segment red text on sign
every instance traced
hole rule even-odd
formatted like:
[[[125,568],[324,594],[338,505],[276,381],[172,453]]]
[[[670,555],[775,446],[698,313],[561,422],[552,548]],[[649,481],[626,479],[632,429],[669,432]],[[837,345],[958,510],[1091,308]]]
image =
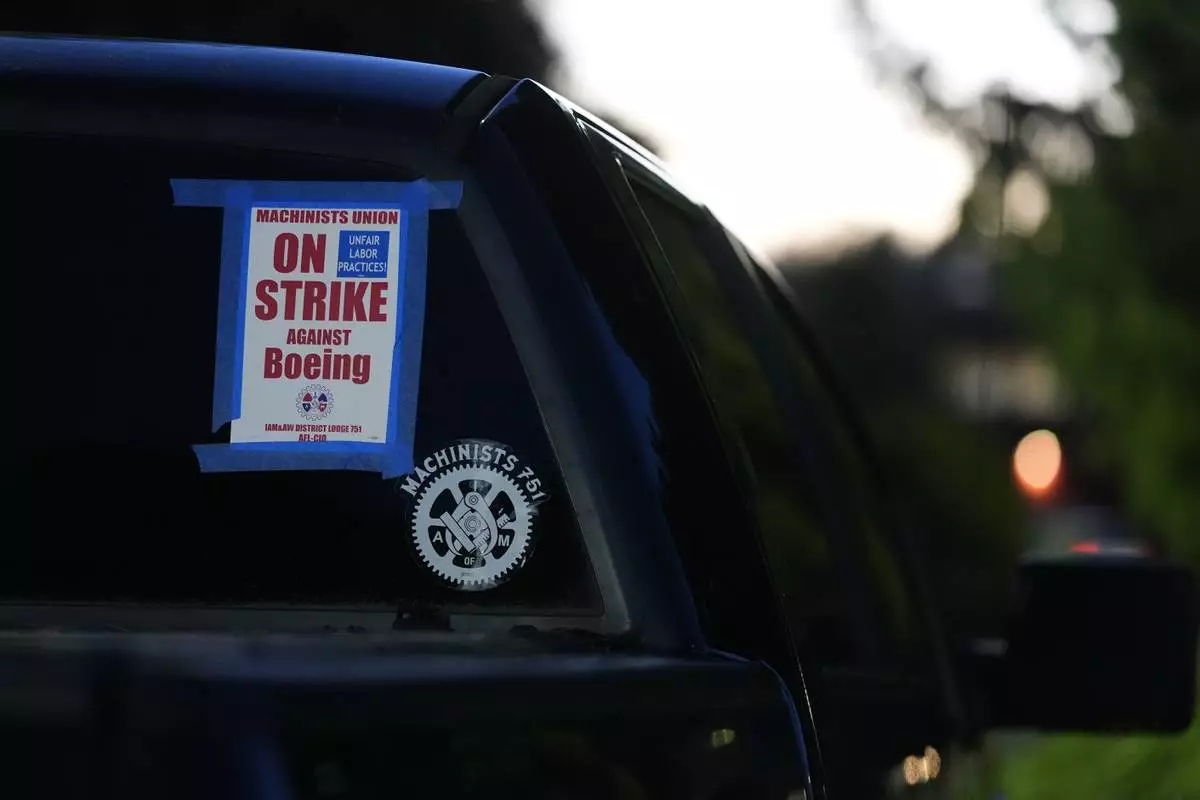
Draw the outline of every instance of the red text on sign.
[[[292,380],[302,378],[306,380],[348,380],[357,384],[364,384],[369,381],[371,370],[371,354],[336,354],[328,347],[321,353],[286,353],[279,347],[265,347],[263,378],[270,380],[284,378]]]
[[[280,301],[282,298],[283,318],[287,320],[346,322],[387,322],[387,283],[380,281],[316,281],[263,279],[257,283],[255,290],[256,299],[255,314],[258,319],[268,321],[275,319],[280,312]]]
[[[312,234],[304,234],[303,239],[292,233],[281,233],[275,238],[273,264],[276,271],[285,274],[291,274],[299,264],[301,273],[324,273],[327,236],[319,233],[315,238]]]

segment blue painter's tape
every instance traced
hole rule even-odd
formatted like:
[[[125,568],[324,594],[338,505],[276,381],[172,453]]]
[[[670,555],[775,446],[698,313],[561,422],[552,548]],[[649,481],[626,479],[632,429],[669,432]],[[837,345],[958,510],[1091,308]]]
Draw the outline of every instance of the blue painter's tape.
[[[411,470],[420,370],[421,345],[424,317],[429,210],[456,208],[462,197],[462,185],[458,182],[420,180],[406,183],[382,182],[310,182],[193,180],[179,179],[171,181],[176,205],[224,208],[213,401],[213,432],[240,417],[247,285],[250,208],[256,205],[380,207],[401,209],[399,311],[393,355],[386,442],[290,442],[207,444],[193,446],[202,471],[335,470],[380,471],[384,477],[395,477]]]
[[[175,179],[171,181],[176,205],[213,207],[226,206],[232,194],[247,192],[246,201],[254,203],[350,203],[360,206],[383,206],[399,208],[451,209],[457,207],[461,199],[462,187],[460,182],[419,180],[410,182],[325,182],[285,181],[238,181]]]
[[[428,208],[432,210],[451,209],[456,208],[461,204],[462,190],[461,182],[440,181],[440,182],[428,182],[429,202]]]
[[[232,369],[232,365],[240,363],[242,348],[241,328],[244,324],[244,292],[242,288],[246,282],[245,252],[248,246],[248,211],[244,192],[235,190],[229,198],[230,202],[224,209],[219,284],[216,353],[216,369],[214,375],[213,408],[212,426],[215,431],[228,421],[240,416],[241,388],[242,377],[240,369]]]
[[[412,469],[411,443],[415,440],[416,412],[418,397],[424,323],[427,272],[424,268],[404,271],[402,317],[397,326],[401,339],[393,354],[391,400],[394,408],[413,409],[412,414],[394,414],[390,417],[388,436],[411,444],[405,464],[388,465],[400,475]],[[428,236],[428,212],[424,210],[411,210],[402,220],[402,240],[406,252],[413,263],[426,264]]]
[[[407,460],[411,462],[412,454],[411,444],[399,448],[398,458],[381,458],[384,445],[351,442],[341,443],[314,443],[269,442],[264,443],[206,444],[192,446],[203,472],[213,472],[304,470],[349,470],[386,472],[386,465],[402,460],[407,452]],[[411,464],[395,474],[403,474],[411,470]]]

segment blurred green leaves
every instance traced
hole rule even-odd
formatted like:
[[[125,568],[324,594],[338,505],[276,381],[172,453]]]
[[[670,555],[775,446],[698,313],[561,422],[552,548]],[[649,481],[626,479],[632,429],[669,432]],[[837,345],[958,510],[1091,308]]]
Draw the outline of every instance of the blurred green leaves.
[[[1185,735],[1172,738],[1137,736],[1110,738],[1087,736],[1059,736],[1046,738],[1018,752],[1004,763],[1001,778],[1006,800],[1041,800],[1045,798],[1087,798],[1091,800],[1180,800],[1194,795],[1200,786],[1200,726],[1193,726]]]
[[[1092,412],[1108,468],[1118,477],[1129,506],[1147,535],[1165,540],[1173,552],[1200,567],[1200,276],[1194,261],[1200,246],[1200,160],[1193,153],[1200,136],[1200,6],[1168,0],[1118,3],[1121,23],[1113,42],[1124,67],[1123,88],[1133,101],[1135,131],[1126,139],[1094,134],[1095,167],[1082,182],[1051,184],[1052,212],[1044,228],[1054,235],[1025,242],[1004,265],[1003,275],[1009,302],[1050,348],[1065,376]]]

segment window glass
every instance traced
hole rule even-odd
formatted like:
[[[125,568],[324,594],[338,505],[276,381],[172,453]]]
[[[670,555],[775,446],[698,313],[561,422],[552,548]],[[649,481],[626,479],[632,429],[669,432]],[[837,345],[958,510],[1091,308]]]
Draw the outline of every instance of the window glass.
[[[7,300],[12,329],[10,429],[14,434],[6,557],[0,565],[0,598],[10,601],[129,601],[142,603],[273,604],[388,606],[410,603],[578,613],[599,612],[594,580],[546,431],[511,337],[457,211],[430,212],[428,269],[414,454],[418,460],[461,438],[500,442],[538,471],[550,498],[537,507],[535,546],[510,580],[488,591],[464,593],[445,586],[413,555],[410,495],[378,473],[334,470],[201,473],[191,445],[228,441],[229,429],[211,431],[222,210],[174,205],[171,178],[331,181],[405,181],[420,177],[391,167],[256,150],[125,140],[8,136],[0,139],[4,228],[11,243]]]
[[[667,260],[685,306],[680,311],[682,324],[693,345],[719,417],[726,426],[730,444],[749,479],[750,497],[778,591],[802,652],[826,662],[840,662],[852,657],[852,625],[839,573],[820,520],[820,504],[796,448],[779,401],[759,359],[729,303],[698,230],[701,221],[646,183],[633,179],[633,190]]]

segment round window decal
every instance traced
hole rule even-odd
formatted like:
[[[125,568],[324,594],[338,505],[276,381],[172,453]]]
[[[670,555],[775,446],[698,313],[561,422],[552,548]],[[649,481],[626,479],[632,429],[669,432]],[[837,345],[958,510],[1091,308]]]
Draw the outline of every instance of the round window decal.
[[[423,458],[412,473],[401,480],[400,489],[414,497],[410,521],[411,542],[418,560],[443,582],[459,590],[478,591],[497,587],[518,573],[531,555],[535,542],[534,520],[536,506],[548,498],[535,471],[507,446],[496,442],[470,439],[453,442]]]

